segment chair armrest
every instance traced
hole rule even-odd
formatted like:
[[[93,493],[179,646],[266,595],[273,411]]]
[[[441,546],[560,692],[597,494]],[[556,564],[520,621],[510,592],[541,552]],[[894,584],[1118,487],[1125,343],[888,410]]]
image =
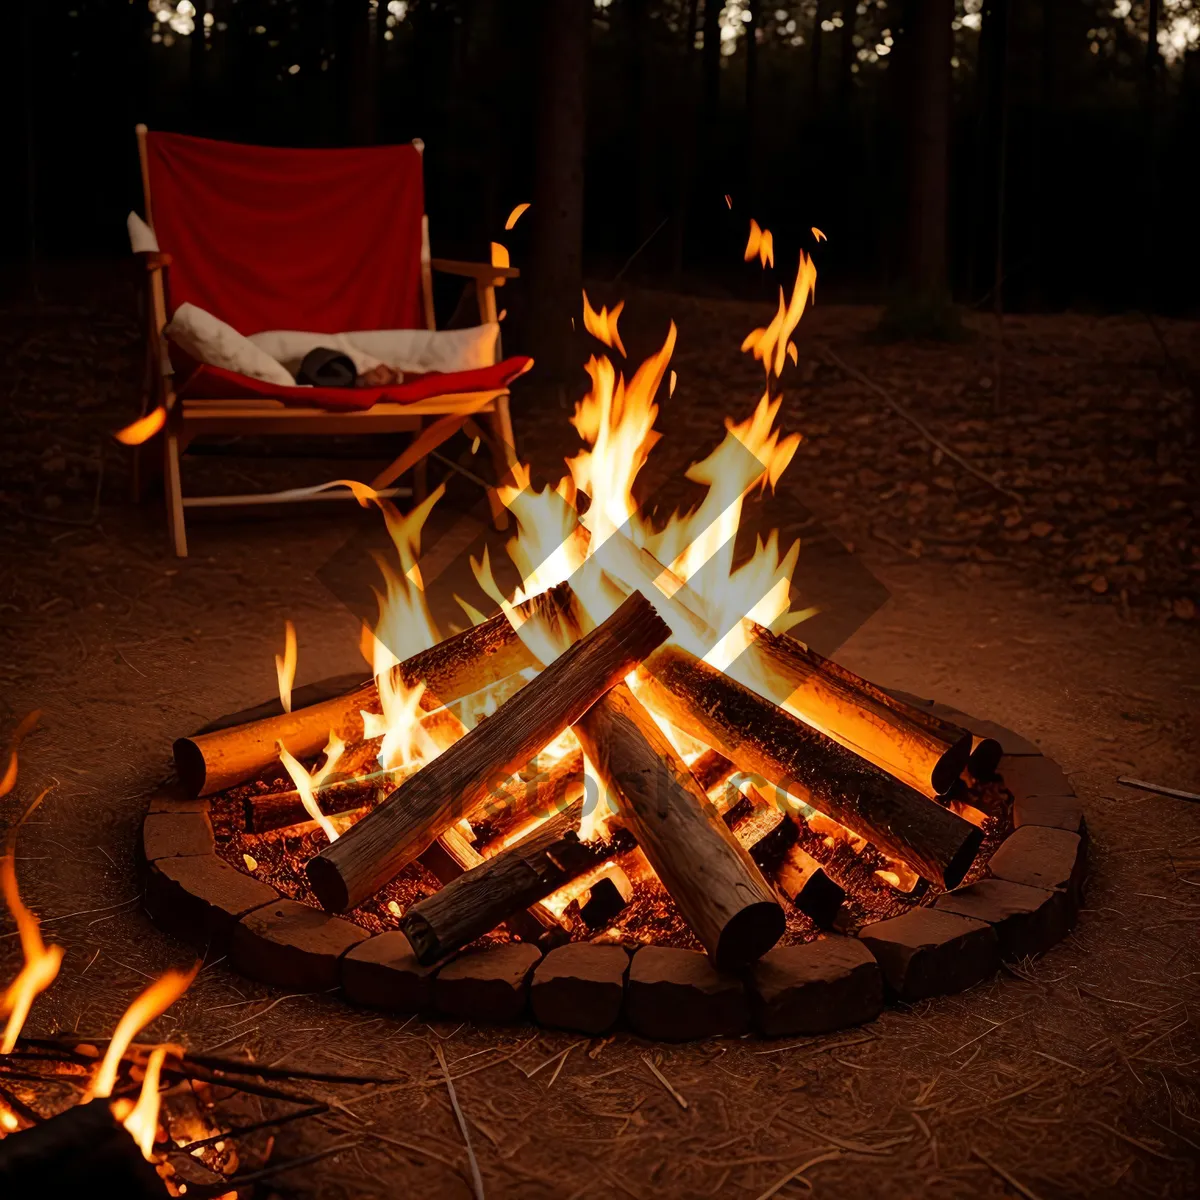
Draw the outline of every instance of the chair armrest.
[[[464,277],[473,278],[478,281],[502,284],[505,280],[519,278],[520,272],[518,268],[493,266],[489,264],[435,258],[431,260],[432,269],[444,273]]]

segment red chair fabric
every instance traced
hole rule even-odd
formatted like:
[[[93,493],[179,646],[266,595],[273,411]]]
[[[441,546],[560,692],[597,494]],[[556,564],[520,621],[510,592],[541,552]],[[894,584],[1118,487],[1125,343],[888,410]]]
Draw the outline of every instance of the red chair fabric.
[[[201,365],[187,380],[178,393],[182,398],[230,399],[253,398],[279,399],[297,405],[316,406],[337,411],[366,410],[381,401],[405,403],[437,396],[502,388],[531,367],[534,360],[516,355],[492,366],[454,373],[431,373],[409,377],[399,385],[375,388],[331,388],[305,387],[289,388],[208,365]]]
[[[334,333],[362,329],[424,328],[421,298],[421,224],[424,208],[421,154],[411,145],[325,150],[258,147],[153,131],[146,135],[153,224],[161,249],[173,257],[168,276],[171,307],[191,301],[247,335],[274,328]]]

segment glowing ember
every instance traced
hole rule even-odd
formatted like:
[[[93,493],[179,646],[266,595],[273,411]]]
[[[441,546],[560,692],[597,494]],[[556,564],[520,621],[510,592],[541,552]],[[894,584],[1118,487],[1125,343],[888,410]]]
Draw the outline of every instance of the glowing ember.
[[[121,1060],[133,1039],[142,1028],[157,1018],[186,991],[198,973],[201,964],[197,962],[189,972],[171,969],[142,992],[128,1008],[117,1025],[104,1057],[84,1097],[84,1101],[111,1096]]]

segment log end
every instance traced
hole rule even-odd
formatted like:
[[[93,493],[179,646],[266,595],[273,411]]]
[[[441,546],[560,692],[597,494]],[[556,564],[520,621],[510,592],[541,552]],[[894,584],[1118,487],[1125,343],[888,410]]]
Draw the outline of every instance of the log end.
[[[190,737],[182,737],[175,740],[173,747],[173,754],[178,778],[187,795],[193,797],[203,795],[206,780],[207,770],[203,754],[195,740]]]
[[[977,780],[994,778],[1004,752],[1001,743],[994,738],[975,736],[973,740],[973,745],[968,764],[971,775]]]
[[[938,759],[931,772],[930,782],[936,793],[942,795],[949,791],[962,775],[972,757],[973,736],[963,729],[962,736],[952,743]]]
[[[964,820],[964,839],[959,848],[943,870],[943,885],[946,890],[952,890],[960,884],[973,864],[983,841],[983,830]]]
[[[845,890],[821,869],[811,875],[793,900],[796,907],[813,921],[820,929],[831,929],[845,898]]]
[[[421,914],[410,910],[401,921],[401,930],[406,937],[418,962],[423,966],[428,966],[438,961],[447,951],[443,948],[432,924]]]
[[[776,944],[785,931],[786,919],[782,908],[776,901],[762,901],[746,905],[729,920],[721,932],[714,957],[715,965],[721,970],[738,970],[756,961]]]
[[[319,854],[309,859],[305,867],[306,873],[318,901],[327,912],[336,913],[343,913],[352,907],[348,886],[336,866],[329,860]]]

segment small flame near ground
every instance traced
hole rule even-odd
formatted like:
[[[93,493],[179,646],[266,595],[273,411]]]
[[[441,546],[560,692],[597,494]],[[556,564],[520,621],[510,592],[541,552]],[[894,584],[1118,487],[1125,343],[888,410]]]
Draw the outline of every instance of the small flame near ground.
[[[160,1073],[168,1051],[167,1046],[158,1046],[150,1053],[137,1103],[133,1104],[126,1099],[115,1101],[112,1107],[114,1115],[131,1135],[146,1159],[153,1161],[153,1148],[156,1138],[161,1100],[159,1089]]]
[[[0,779],[0,797],[7,795],[15,785],[18,769],[18,752],[21,744],[37,725],[41,715],[40,710],[33,710],[19,723],[10,740],[8,762],[4,772]]]
[[[84,1097],[84,1102],[110,1096],[115,1085],[120,1062],[133,1039],[141,1029],[156,1019],[172,1004],[184,994],[198,973],[201,964],[197,962],[188,972],[170,969],[135,998],[118,1023],[99,1067]]]
[[[291,696],[297,662],[297,644],[294,623],[290,620],[285,620],[285,646],[284,655],[275,655],[275,660],[280,700],[284,713],[292,712],[292,701]]]
[[[166,423],[166,409],[160,405],[149,413],[112,434],[115,440],[125,445],[134,446],[143,444],[160,431]]]
[[[35,998],[51,984],[57,976],[65,951],[55,943],[47,947],[42,938],[38,920],[24,904],[19,894],[16,873],[16,841],[20,827],[36,809],[50,789],[46,788],[30,805],[9,832],[4,854],[0,861],[0,883],[6,904],[17,925],[24,961],[21,971],[0,997],[0,1014],[8,1018],[0,1046],[0,1053],[9,1054],[13,1049]]]

